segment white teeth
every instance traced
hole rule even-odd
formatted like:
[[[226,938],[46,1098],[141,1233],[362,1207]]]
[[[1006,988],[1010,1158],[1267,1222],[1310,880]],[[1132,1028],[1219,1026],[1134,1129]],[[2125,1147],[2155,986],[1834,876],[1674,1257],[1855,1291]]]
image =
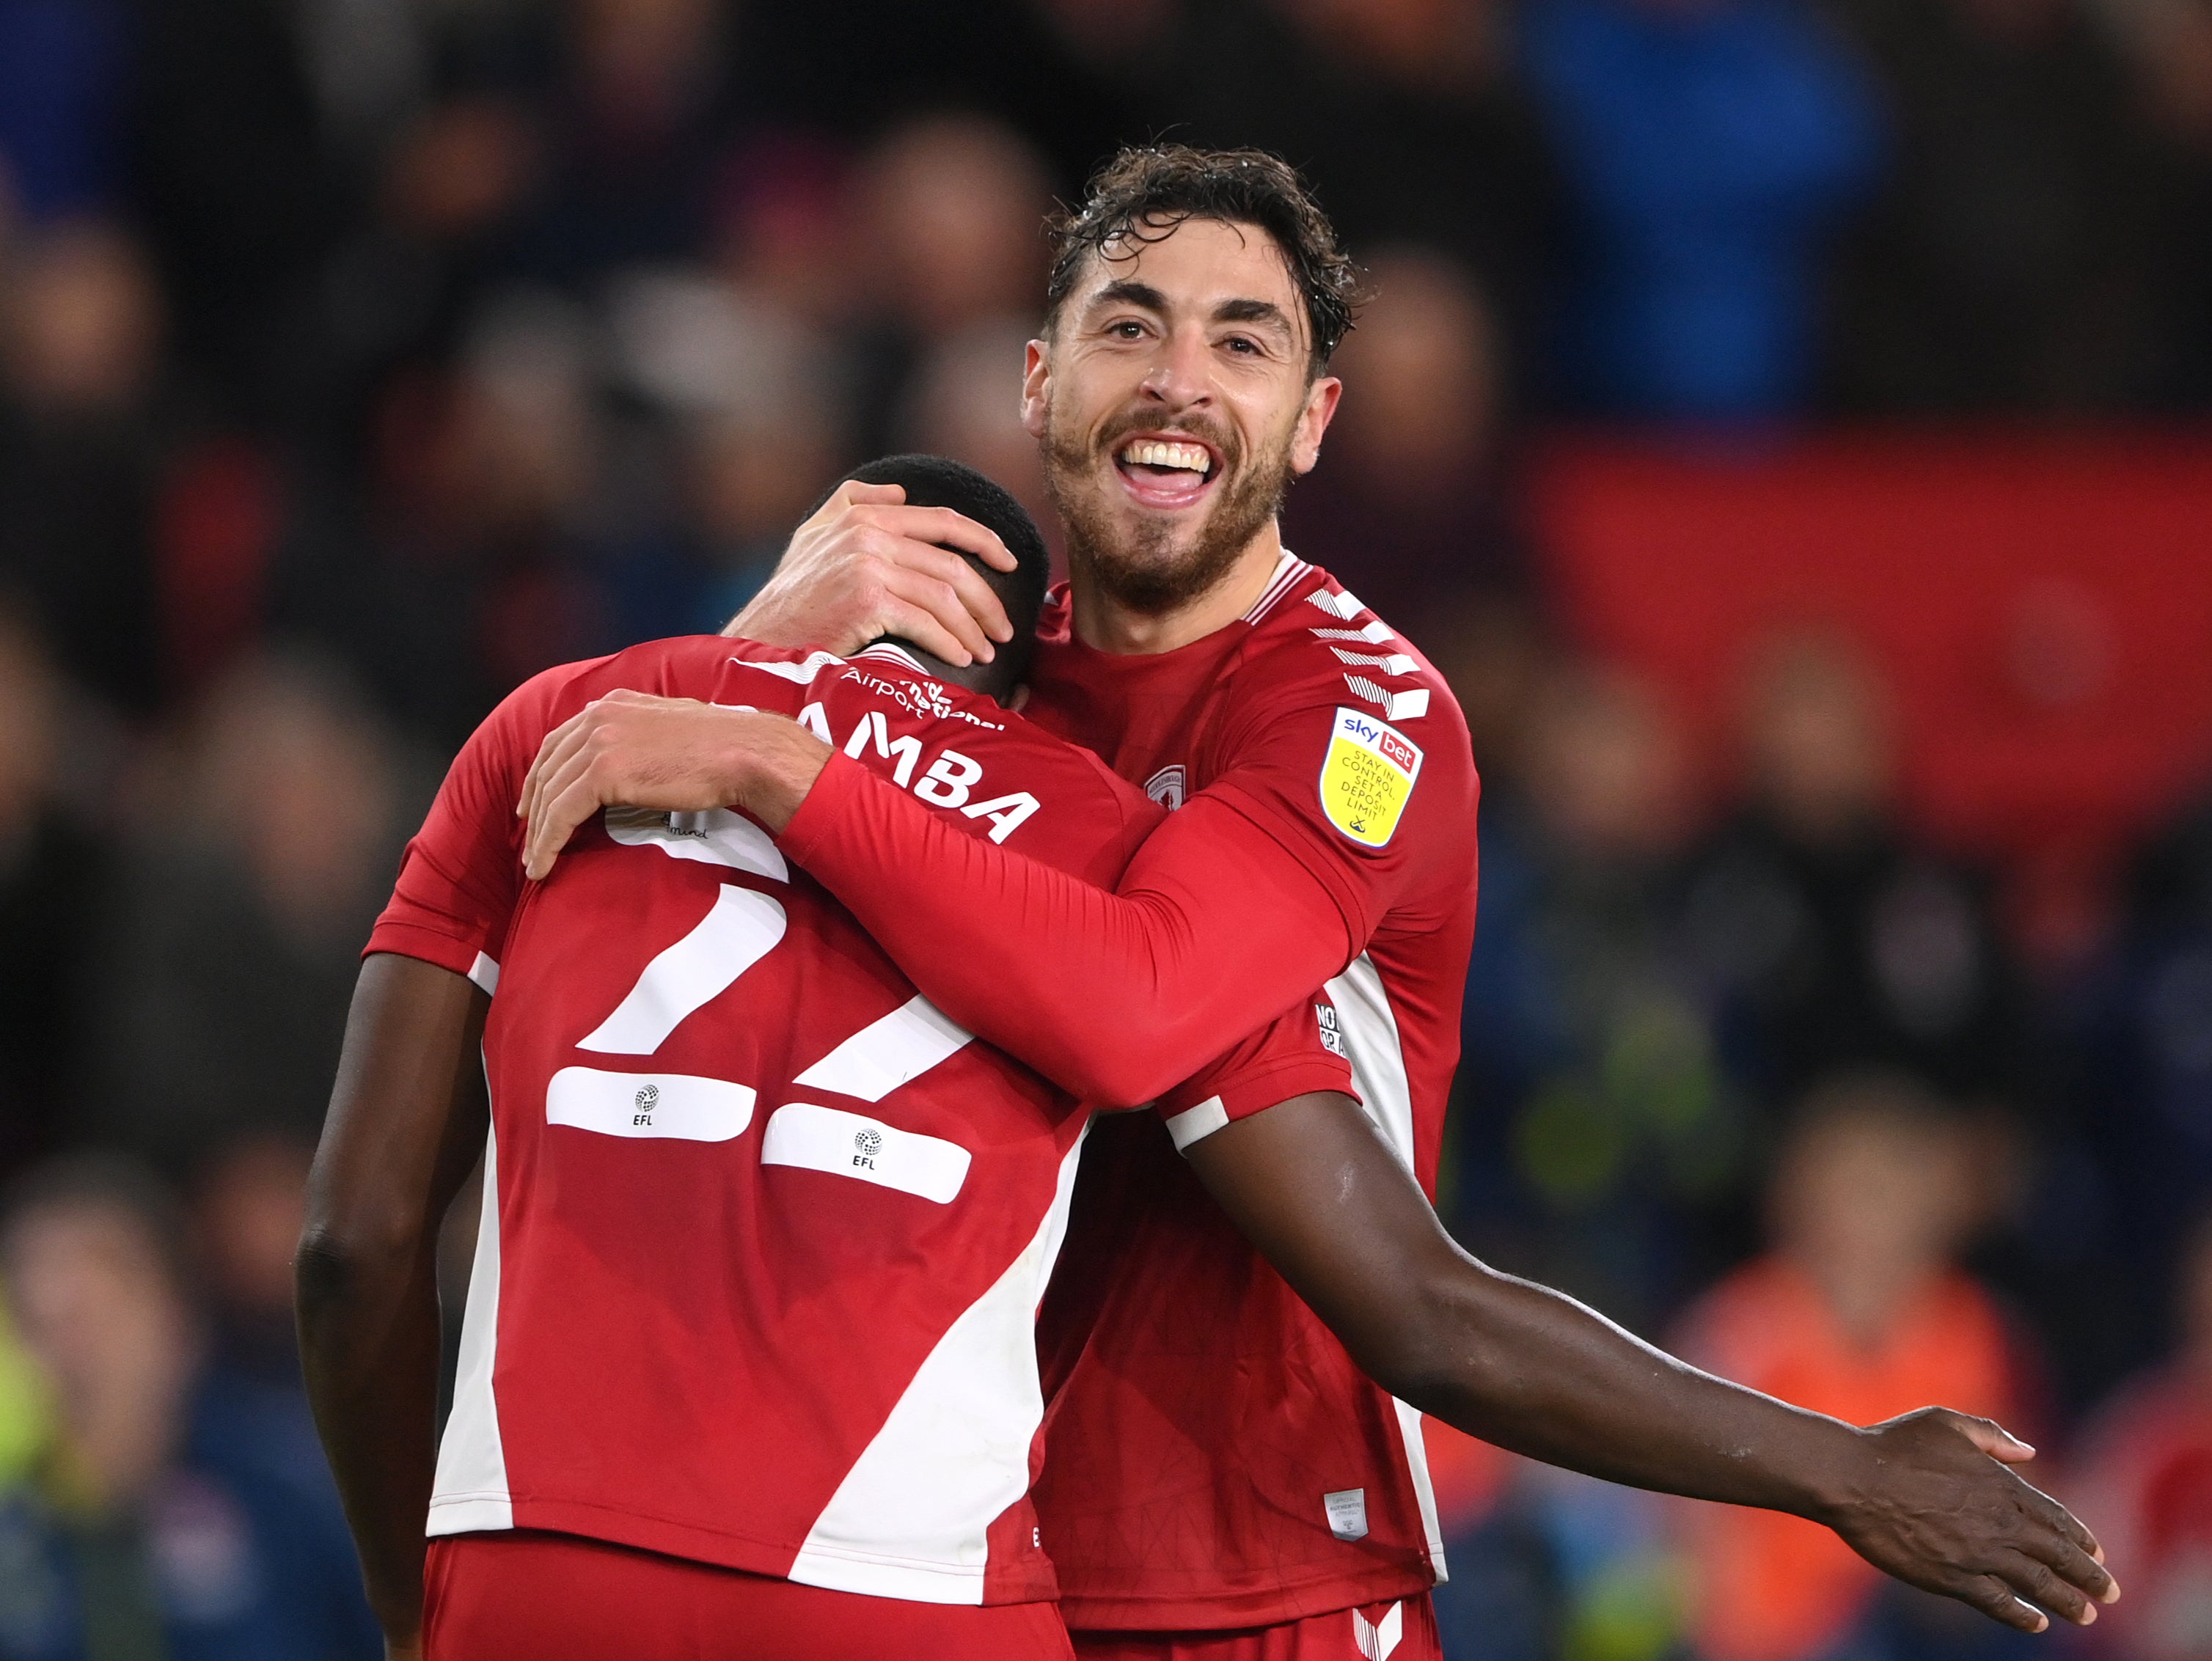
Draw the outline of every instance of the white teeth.
[[[1192,470],[1204,476],[1211,473],[1212,456],[1204,446],[1195,444],[1153,440],[1138,440],[1127,445],[1119,458],[1123,463],[1133,465],[1146,465]]]

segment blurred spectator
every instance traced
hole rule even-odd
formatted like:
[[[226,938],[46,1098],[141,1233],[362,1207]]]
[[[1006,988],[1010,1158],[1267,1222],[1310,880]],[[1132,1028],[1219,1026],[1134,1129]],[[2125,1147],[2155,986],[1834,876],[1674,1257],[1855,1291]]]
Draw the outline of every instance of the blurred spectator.
[[[2179,1343],[2166,1365],[2131,1382],[2105,1406],[2085,1440],[2080,1480],[2069,1494],[2093,1525],[2109,1561],[2122,1567],[2126,1591],[2124,1605],[2103,1611],[2093,1633],[2097,1650],[2140,1661],[2193,1661],[2212,1652],[2212,1224],[2200,1223],[2182,1257],[2178,1304]]]
[[[248,1135],[209,1153],[194,1187],[193,1231],[210,1295],[214,1363],[239,1384],[259,1383],[298,1395],[302,1426],[312,1443],[301,1384],[295,1321],[293,1257],[305,1223],[305,1189],[314,1145],[305,1137],[278,1131]]]
[[[1842,641],[1825,636],[1794,636],[1771,641],[1750,676],[1743,724],[1748,799],[1699,855],[1686,900],[1686,946],[1721,1003],[1730,1065],[1757,1100],[1778,1103],[1838,1068],[1870,1064],[1905,1068],[1953,1095],[2005,1094],[2027,1074],[2026,1036],[2014,1014],[2017,980],[1980,882],[1917,838],[1899,815],[1887,706],[1872,665]]]
[[[102,210],[112,206],[116,112],[123,82],[128,33],[124,7],[101,0],[0,0],[0,167],[27,217],[38,223]]]
[[[52,666],[21,621],[0,610],[0,938],[8,943],[0,958],[0,1172],[14,1171],[30,1155],[56,1148],[70,1134],[79,1113],[66,1105],[77,1096],[72,1075],[89,1034],[82,1028],[76,991],[88,970],[87,952],[106,869],[95,842],[61,809],[58,791],[64,694]]]
[[[1427,251],[1400,247],[1376,255],[1369,267],[1375,297],[1331,366],[1346,380],[1346,392],[1327,438],[1322,464],[1296,485],[1289,499],[1284,534],[1290,546],[1330,570],[1395,627],[1414,627],[1445,593],[1523,589],[1529,581],[1502,433],[1504,373],[1502,340],[1484,297],[1457,263]]]
[[[704,248],[717,161],[736,122],[738,43],[730,34],[736,9],[716,0],[563,0],[556,79],[544,114],[545,162],[539,191],[518,227],[515,256],[523,276],[586,291],[594,281],[623,266],[693,257]]]
[[[971,115],[930,117],[893,130],[866,160],[858,187],[861,224],[860,257],[870,286],[863,299],[875,318],[860,363],[857,440],[861,454],[880,453],[890,448],[898,393],[932,346],[977,325],[1009,318],[1033,329],[1040,314],[1046,248],[1042,228],[1050,203],[1050,185],[1042,161],[1024,139],[996,122]]]
[[[2129,874],[2126,916],[2106,972],[2086,991],[2077,1094],[2086,1141],[2113,1183],[2105,1223],[2132,1262],[2145,1267],[2115,1291],[2115,1300],[2148,1305],[2132,1311],[2137,1326],[2148,1326],[2174,1299],[2166,1270],[2179,1261],[2187,1232],[2212,1192],[2212,799],[2198,802],[2146,840]]]
[[[1045,253],[1042,224],[1050,203],[1048,179],[1033,149],[1001,124],[976,116],[948,115],[928,118],[893,130],[868,158],[859,185],[875,304],[909,336],[933,340],[986,318],[1010,313],[1027,317],[1038,313]]]
[[[1771,1253],[1724,1279],[1692,1312],[1680,1350],[1687,1358],[1723,1376],[1855,1424],[1872,1423],[1936,1403],[1996,1419],[2021,1432],[2022,1360],[1991,1297],[1954,1265],[1972,1219],[1968,1143],[1936,1104],[1903,1080],[1865,1076],[1828,1083],[1806,1101],[1782,1155],[1770,1197]],[[1884,1582],[1880,1573],[1819,1525],[1781,1513],[1701,1505],[1687,1514],[1698,1580],[1694,1620],[1696,1648],[1705,1661],[1806,1661],[1832,1654],[1926,1658],[2010,1655],[2022,1639],[1960,1606]]]
[[[1524,18],[1524,62],[1575,198],[1579,246],[1559,344],[1569,387],[1582,406],[1608,415],[1702,419],[1772,418],[1800,412],[1813,389],[1824,253],[1848,206],[1870,181],[1881,146],[1875,98],[1840,40],[1800,0],[1534,0]]]
[[[200,1382],[198,1323],[179,1275],[178,1230],[162,1191],[130,1167],[82,1162],[45,1168],[18,1191],[0,1230],[0,1264],[29,1353],[53,1384],[58,1428],[36,1481],[7,1498],[0,1519],[0,1654],[11,1661],[77,1661],[78,1658],[165,1655],[180,1661],[295,1661],[307,1656],[371,1661],[382,1652],[327,1478],[310,1488],[269,1468],[255,1421],[208,1395]]]
[[[1486,831],[1490,808],[1516,801],[1522,791],[1532,711],[1559,655],[1554,625],[1529,595],[1479,590],[1440,596],[1413,638],[1449,683],[1467,719],[1483,782],[1481,809]]]
[[[1144,51],[1154,0],[1121,0],[1100,28],[1070,30],[1058,27],[1065,7],[1048,0],[970,0],[959,6],[916,6],[903,0],[812,0],[805,7],[759,5],[745,8],[742,34],[758,66],[758,95],[778,122],[834,133],[842,140],[866,142],[892,125],[932,112],[965,109],[1003,121],[1040,147],[1062,185],[1073,185],[1115,149],[1149,130],[1116,69],[1091,49],[1100,34],[1109,38],[1105,60]]]
[[[2175,169],[2162,217],[2163,258],[2170,279],[2162,286],[2169,303],[2158,318],[2161,335],[2153,349],[2161,369],[2154,389],[2165,400],[2200,409],[2212,407],[2212,8],[2200,0],[2112,0],[2108,12],[2133,60],[2134,73],[2147,92],[2151,121]]]
[[[1573,1291],[1634,1327],[1652,1331],[1690,1287],[1719,1268],[1698,1238],[1698,1213],[1741,1178],[1745,1149],[1694,990],[1673,951],[1673,897],[1685,810],[1679,743],[1647,692],[1620,672],[1582,666],[1557,671],[1535,702],[1525,761],[1526,812],[1505,821],[1485,820],[1486,958],[1509,957],[1511,970],[1470,976],[1462,1084],[1461,1212],[1479,1250],[1511,1269]]]
[[[1047,495],[1037,443],[1021,424],[1019,409],[1025,346],[1035,329],[1011,318],[975,325],[940,341],[915,367],[894,426],[892,443],[899,450],[947,456],[977,468],[1017,496],[1058,552],[1060,524]]]
[[[2149,122],[2151,104],[2088,5],[2061,0],[1832,0],[1835,13],[1880,71],[1898,124],[1898,161],[1839,264],[1832,365],[1838,398],[1852,411],[1954,413],[2003,409],[2074,413],[2122,408],[2155,388],[2182,307],[2202,307],[2204,295],[2177,293],[2176,239],[2191,235],[2171,155]]]
[[[849,161],[842,148],[823,137],[799,134],[774,134],[758,140],[731,155],[714,203],[711,254],[717,270],[731,284],[782,313],[820,329],[843,318],[856,305],[860,264],[850,257],[854,230],[848,210]]]
[[[1556,166],[1524,89],[1514,76],[1507,7],[1497,0],[1233,0],[1154,9],[1160,37],[1144,56],[1139,106],[1149,128],[1196,144],[1252,145],[1278,151],[1307,172],[1348,245],[1361,252],[1405,240],[1434,248],[1473,269],[1519,348],[1527,346],[1535,317],[1550,304],[1561,215]],[[1083,0],[1054,0],[1063,16],[1080,11]],[[1103,9],[1119,29],[1125,8]]]
[[[756,591],[780,556],[792,527],[809,512],[842,464],[847,448],[846,371],[822,334],[763,296],[691,271],[672,270],[630,278],[615,290],[611,318],[617,373],[632,392],[673,430],[683,522],[640,535],[653,510],[635,511],[628,538],[603,549],[596,570],[610,611],[605,621],[617,643],[718,628]]]
[[[247,1131],[279,1130],[312,1142],[322,1122],[362,940],[386,893],[402,840],[411,825],[391,739],[328,668],[307,658],[264,658],[240,664],[210,697],[198,722],[188,764],[131,853],[102,941],[86,1061],[105,1133],[177,1170]]]
[[[0,589],[10,589],[27,606],[71,672],[120,708],[140,716],[150,712],[162,686],[155,553],[155,505],[167,447],[158,403],[162,303],[137,249],[115,227],[85,221],[31,235],[0,286]]]
[[[147,234],[173,308],[178,348],[194,384],[216,396],[228,412],[267,421],[295,415],[322,389],[328,349],[323,283],[331,258],[363,205],[370,183],[367,158],[345,142],[351,76],[374,70],[378,58],[356,48],[320,53],[321,23],[348,12],[404,26],[410,8],[306,3],[271,7],[258,0],[149,0],[133,8],[138,33],[125,136],[133,215]]]
[[[385,387],[376,415],[369,482],[362,493],[327,479],[309,497],[280,573],[277,621],[351,662],[404,727],[448,749],[457,749],[501,696],[540,670],[626,644],[592,574],[593,522],[607,468],[598,333],[584,309],[542,290],[510,290],[484,307],[451,374],[398,375]]]
[[[48,1383],[24,1348],[4,1297],[0,1297],[0,1496],[13,1491],[21,1481],[33,1471],[39,1457],[51,1438],[52,1404]]]

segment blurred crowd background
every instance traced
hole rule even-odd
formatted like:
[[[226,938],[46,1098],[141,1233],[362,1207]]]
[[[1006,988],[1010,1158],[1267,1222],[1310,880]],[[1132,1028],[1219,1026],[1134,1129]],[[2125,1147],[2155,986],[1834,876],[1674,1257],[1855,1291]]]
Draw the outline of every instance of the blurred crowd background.
[[[2093,1633],[2034,1641],[2154,1661],[2212,1656],[2212,7],[2200,0],[0,0],[0,1658],[376,1656],[298,1385],[288,1264],[360,946],[445,760],[502,692],[541,666],[725,621],[841,468],[891,448],[954,454],[1001,478],[1050,523],[1015,393],[1042,288],[1041,220],[1117,143],[1155,136],[1274,148],[1305,168],[1374,279],[1323,465],[1291,493],[1285,531],[1435,658],[1462,694],[1483,769],[1483,903],[1443,1206],[1468,1245],[1733,1376],[1863,1422],[1936,1400],[2002,1418],[2105,1539],[2128,1597]],[[1461,1661],[1874,1661],[2008,1656],[2027,1642],[1877,1578],[1807,1523],[1657,1501],[1523,1464],[1437,1434],[1454,1577],[1439,1602]]]

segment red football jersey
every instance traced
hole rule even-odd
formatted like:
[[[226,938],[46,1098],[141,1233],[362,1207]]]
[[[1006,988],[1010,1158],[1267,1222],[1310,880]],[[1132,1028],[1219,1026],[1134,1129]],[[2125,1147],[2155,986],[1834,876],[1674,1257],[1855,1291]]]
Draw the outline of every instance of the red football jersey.
[[[580,827],[547,882],[523,881],[514,803],[544,734],[617,687],[787,712],[967,832],[1095,882],[1112,883],[1159,811],[1097,761],[984,699],[930,680],[891,647],[842,660],[706,637],[662,642],[539,676],[501,704],[455,761],[369,945],[465,973],[494,995],[483,1044],[493,1108],[486,1191],[453,1410],[441,1446],[430,1533],[523,1527],[562,1531],[842,1590],[938,1603],[1022,1602],[1056,1593],[1027,1494],[1042,1450],[1035,1313],[1060,1244],[1087,1116],[1066,1094],[959,1028],[921,997],[842,908],[742,816],[611,811]],[[1304,1008],[1265,1057],[1249,1044],[1162,1106],[1219,1100],[1237,1110],[1346,1079]]]
[[[1271,1623],[1413,1593],[1445,1577],[1418,1413],[1368,1381],[1334,1337],[1206,1198],[1174,1151],[1239,1114],[1228,1102],[1186,1110],[1168,1121],[1174,1142],[1147,1115],[1102,1124],[1086,1160],[1073,1236],[1041,1329],[1059,1384],[1036,1500],[1071,1628],[1205,1629]],[[1323,572],[1285,554],[1270,588],[1243,620],[1177,651],[1148,657],[1104,654],[1073,639],[1064,610],[1048,615],[1028,712],[1041,724],[1092,749],[1170,809],[1201,791],[1228,802],[1316,874],[1340,908],[1358,955],[1328,985],[1328,1040],[1348,1058],[1368,1112],[1433,1198],[1475,910],[1475,780],[1466,728],[1449,692],[1424,658]]]

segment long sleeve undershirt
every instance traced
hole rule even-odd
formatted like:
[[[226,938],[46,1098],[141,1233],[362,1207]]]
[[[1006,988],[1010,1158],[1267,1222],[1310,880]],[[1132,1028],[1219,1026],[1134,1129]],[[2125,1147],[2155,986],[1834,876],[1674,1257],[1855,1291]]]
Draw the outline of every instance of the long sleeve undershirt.
[[[1146,1102],[1339,973],[1358,950],[1337,900],[1283,844],[1231,806],[1201,793],[1177,812],[1145,845],[1113,893],[957,830],[939,813],[840,755],[833,757],[780,840],[786,853],[837,896],[925,995],[954,1021],[1095,1106],[1121,1108]]]

